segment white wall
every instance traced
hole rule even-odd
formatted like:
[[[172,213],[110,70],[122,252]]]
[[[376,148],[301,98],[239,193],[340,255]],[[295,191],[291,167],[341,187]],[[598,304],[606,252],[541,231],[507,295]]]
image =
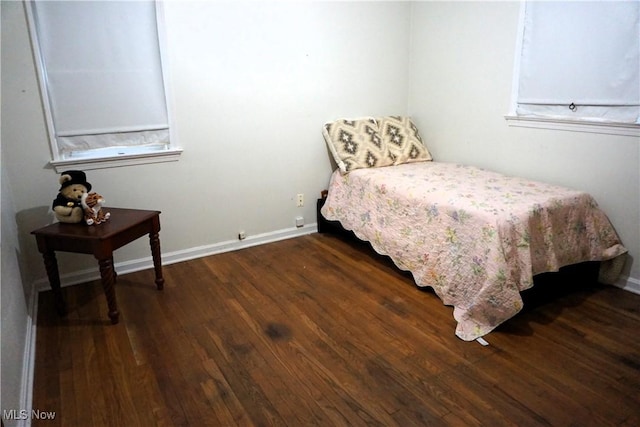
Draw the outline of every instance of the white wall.
[[[0,359],[0,376],[1,380],[0,395],[0,411],[7,410],[26,410],[28,405],[26,401],[27,391],[27,383],[24,378],[28,368],[23,362],[25,358],[25,352],[28,352],[30,339],[28,335],[31,323],[29,318],[28,307],[29,294],[25,295],[22,279],[20,275],[19,261],[20,253],[15,216],[15,212],[8,187],[8,179],[5,173],[5,163],[3,157],[1,185],[2,189],[1,206],[1,275],[0,279],[1,287],[0,303],[1,317],[0,346],[1,350]],[[5,426],[15,425],[8,421]]]
[[[630,259],[623,273],[631,277],[635,285],[640,285],[640,144],[639,138],[508,127],[504,119],[510,105],[515,47],[519,15],[520,2],[417,2],[412,5],[412,20],[409,110],[415,120],[435,160],[465,163],[584,190],[592,194],[609,217],[630,253]]]
[[[21,256],[15,207],[13,201],[6,157],[3,150],[1,156],[1,198],[0,202],[1,210],[0,253],[1,257],[0,274],[1,291],[0,296],[1,325],[0,338],[0,377],[1,381],[0,392],[0,411],[9,410],[27,410],[30,404],[26,376],[29,372],[24,360],[30,348],[30,321],[27,302],[31,297],[28,286],[24,286],[20,268]],[[1,33],[2,45],[0,61],[3,65],[11,48],[5,49],[4,38],[13,25],[2,7],[1,12]],[[0,116],[2,116],[1,137],[3,141],[5,137],[4,115],[6,106],[3,101]],[[0,93],[4,96],[6,87],[3,79]],[[17,425],[15,421],[5,421],[7,427]]]
[[[89,171],[87,175],[95,190],[104,195],[108,205],[162,210],[161,242],[163,254],[235,239],[240,229],[245,229],[248,236],[295,227],[294,218],[302,214],[308,224],[315,222],[315,200],[327,185],[332,167],[320,132],[323,122],[342,116],[405,113],[408,83],[405,78],[409,49],[409,3],[276,2],[169,2],[165,3],[168,56],[177,134],[185,150],[180,162]],[[3,30],[3,51],[2,80],[7,89],[1,100],[7,111],[3,118],[3,153],[7,156],[21,239],[31,280],[46,277],[30,231],[50,221],[47,211],[58,190],[57,175],[47,164],[50,157],[22,3],[1,2],[8,28]],[[63,253],[58,256],[63,281],[66,272],[97,267],[91,257]],[[148,242],[142,239],[117,251],[115,262],[149,257]],[[305,208],[295,208],[295,194],[305,193]]]

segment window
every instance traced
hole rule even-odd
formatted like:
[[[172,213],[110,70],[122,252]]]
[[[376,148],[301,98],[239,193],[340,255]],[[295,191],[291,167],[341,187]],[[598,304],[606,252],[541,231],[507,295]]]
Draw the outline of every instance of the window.
[[[33,1],[26,4],[52,151],[52,163],[57,170],[72,167],[91,169],[132,164],[176,160],[181,151],[172,142],[159,33],[162,21],[161,6],[153,1]]]
[[[628,135],[640,135],[640,1],[591,2],[574,1],[551,2],[526,1],[521,16],[521,32],[516,55],[516,67],[511,114],[507,118],[511,125],[542,127]]]

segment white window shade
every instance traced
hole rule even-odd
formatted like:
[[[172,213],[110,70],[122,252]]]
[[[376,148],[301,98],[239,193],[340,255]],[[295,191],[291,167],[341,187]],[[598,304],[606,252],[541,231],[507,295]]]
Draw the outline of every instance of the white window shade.
[[[527,2],[526,6],[516,113],[520,116],[548,117],[564,119],[627,123],[640,123],[640,1],[590,2],[564,2]]]
[[[86,155],[86,151],[111,147],[167,147],[169,143],[169,126],[159,46],[155,1],[39,1],[31,4],[54,133],[58,159],[62,159],[80,155]]]

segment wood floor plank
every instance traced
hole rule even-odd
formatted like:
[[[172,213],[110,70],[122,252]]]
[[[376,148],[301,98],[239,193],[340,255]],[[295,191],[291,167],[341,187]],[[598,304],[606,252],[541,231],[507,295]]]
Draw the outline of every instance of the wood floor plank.
[[[457,339],[451,307],[445,307],[432,291],[418,289],[411,277],[361,242],[329,235],[311,235],[165,266],[165,290],[155,290],[153,270],[118,276],[116,288],[121,315],[120,323],[112,326],[106,316],[107,306],[99,281],[62,289],[70,309],[66,318],[56,316],[51,292],[42,292],[39,297],[33,408],[58,412],[55,421],[32,421],[33,426],[189,426],[368,425],[391,426],[521,426],[528,425],[633,426],[640,424],[640,297],[613,287],[605,287],[561,274],[541,277],[534,289],[525,293],[525,309],[486,337],[489,347]]]

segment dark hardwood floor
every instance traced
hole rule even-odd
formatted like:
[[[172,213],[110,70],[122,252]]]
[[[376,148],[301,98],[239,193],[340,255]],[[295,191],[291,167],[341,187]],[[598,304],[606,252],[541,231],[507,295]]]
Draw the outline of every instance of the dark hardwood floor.
[[[63,289],[70,311],[66,318],[56,317],[51,292],[41,293],[39,301],[33,409],[56,412],[55,421],[33,421],[34,426],[235,426],[378,425],[383,426],[442,425],[477,426],[639,426],[640,418],[640,297],[616,288],[597,285],[568,274],[541,276],[537,286],[526,294],[527,307],[521,313],[487,336],[488,347],[456,338],[451,307],[444,306],[432,292],[417,289],[409,275],[396,269],[388,259],[377,255],[364,244],[330,235],[315,234],[164,267],[165,290],[155,290],[153,270],[118,276],[117,292],[122,320],[116,326],[109,323],[105,298],[99,281]]]

